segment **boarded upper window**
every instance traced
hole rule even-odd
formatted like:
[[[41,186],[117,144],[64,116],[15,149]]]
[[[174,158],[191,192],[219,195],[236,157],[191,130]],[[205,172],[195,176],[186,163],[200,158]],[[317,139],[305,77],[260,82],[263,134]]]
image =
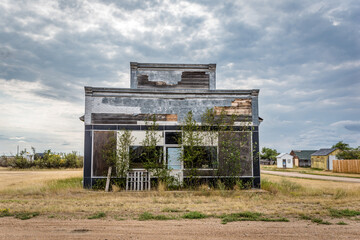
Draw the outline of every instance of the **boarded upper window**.
[[[137,76],[137,82],[138,88],[162,88],[167,89],[165,88],[188,89],[209,89],[210,84],[209,79],[209,74],[204,71],[187,71],[179,72],[178,74],[174,74],[173,71],[169,71],[166,76],[167,71],[162,71],[154,72],[145,73],[147,72],[143,72]]]

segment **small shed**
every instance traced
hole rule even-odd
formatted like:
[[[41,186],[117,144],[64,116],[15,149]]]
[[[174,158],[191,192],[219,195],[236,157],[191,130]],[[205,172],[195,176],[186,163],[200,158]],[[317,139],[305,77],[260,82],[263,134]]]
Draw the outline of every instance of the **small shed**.
[[[317,151],[311,155],[311,168],[317,168],[327,170],[332,170],[333,168],[333,160],[337,160],[336,155],[342,150],[334,148],[330,148],[328,149],[321,149]]]
[[[291,156],[292,154],[294,161],[294,165],[300,167],[311,167],[311,154],[315,153],[317,151],[315,150],[292,150],[290,153]]]
[[[289,155],[291,154],[284,153],[282,153],[277,156],[277,167],[280,168],[293,168],[293,156]]]

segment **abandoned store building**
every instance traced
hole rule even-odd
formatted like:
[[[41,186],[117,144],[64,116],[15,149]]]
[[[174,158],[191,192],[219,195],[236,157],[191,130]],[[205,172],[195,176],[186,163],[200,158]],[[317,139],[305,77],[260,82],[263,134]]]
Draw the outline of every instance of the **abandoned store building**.
[[[126,132],[131,134],[132,141],[128,148],[130,154],[126,178],[130,181],[134,180],[134,176],[145,176],[149,179],[155,177],[144,168],[142,156],[143,144],[151,121],[155,122],[157,139],[156,150],[162,153],[159,158],[159,163],[169,170],[170,175],[176,177],[180,183],[194,176],[194,168],[198,179],[214,180],[234,177],[249,182],[253,188],[260,188],[259,143],[259,125],[261,121],[258,112],[258,89],[244,90],[216,90],[216,64],[163,64],[130,62],[130,88],[119,88],[85,87],[85,114],[82,118],[85,124],[84,159],[84,177],[83,182],[84,188],[92,188],[99,179],[106,178],[108,167],[103,155],[103,149],[111,138],[117,141],[117,146],[114,151],[119,148],[119,137]],[[196,122],[197,132],[202,136],[202,140],[198,142],[196,148],[202,151],[201,159],[193,159],[194,163],[190,166],[181,157],[189,148],[184,139],[184,124],[190,112]],[[203,124],[205,113],[213,113],[215,121],[210,127]],[[215,132],[215,138],[210,141],[209,136]],[[235,160],[230,163],[228,159],[230,155]],[[222,127],[227,122],[230,126]],[[220,118],[225,122],[219,124]],[[142,184],[138,189],[144,189]]]

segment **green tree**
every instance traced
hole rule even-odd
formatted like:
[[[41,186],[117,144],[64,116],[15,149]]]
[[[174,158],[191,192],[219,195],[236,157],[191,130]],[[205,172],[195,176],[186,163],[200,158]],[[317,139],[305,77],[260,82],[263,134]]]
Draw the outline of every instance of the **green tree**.
[[[350,150],[345,150],[337,154],[336,157],[339,159],[360,159],[360,149],[352,149]]]
[[[263,147],[260,154],[261,159],[267,159],[271,160],[276,161],[277,154],[278,156],[279,154],[276,149],[266,148],[268,147]]]
[[[134,142],[134,138],[131,134],[131,131],[127,130],[125,130],[119,135],[118,136],[117,157],[115,162],[116,172],[117,176],[121,177],[125,177],[127,172],[129,168],[130,158],[129,148],[132,143]]]
[[[202,148],[197,147],[202,145],[202,139],[199,126],[193,116],[192,111],[189,111],[186,116],[182,125],[182,132],[181,141],[179,138],[179,144],[183,146],[184,150],[181,154],[180,158],[183,163],[185,168],[190,171],[190,177],[194,179],[197,175],[197,171],[196,162],[200,159],[203,154]]]
[[[126,130],[119,134],[117,139],[114,137],[109,138],[108,142],[103,146],[102,151],[102,157],[106,162],[108,166],[107,181],[106,179],[105,191],[108,192],[109,190],[110,180],[113,168],[116,168],[116,175],[119,177],[124,177],[126,174],[129,168],[130,155],[129,154],[129,147],[134,140],[132,136],[130,131]]]
[[[342,142],[344,141],[339,141],[339,142],[332,146],[332,148],[336,148],[342,150],[342,151],[346,150],[350,150],[351,148],[350,149],[349,144]]]
[[[157,178],[159,182],[163,182],[168,187],[174,183],[174,178],[170,177],[169,170],[163,161],[164,154],[163,156],[163,148],[157,146],[160,142],[161,137],[158,131],[158,125],[156,122],[156,116],[152,114],[146,122],[147,130],[146,128],[145,137],[142,142],[142,146],[144,150],[141,156],[143,160],[144,167],[147,171],[151,172],[153,176]]]
[[[157,147],[160,141],[160,137],[157,131],[158,129],[158,124],[156,123],[156,119],[155,115],[150,116],[150,121],[146,121],[146,125],[147,127],[144,140],[143,139],[142,144],[144,151],[142,154],[143,159],[144,157],[144,163],[143,161],[144,166],[148,171],[152,171],[157,172],[158,169],[163,169],[164,167],[162,159],[163,155],[162,147],[161,149]]]

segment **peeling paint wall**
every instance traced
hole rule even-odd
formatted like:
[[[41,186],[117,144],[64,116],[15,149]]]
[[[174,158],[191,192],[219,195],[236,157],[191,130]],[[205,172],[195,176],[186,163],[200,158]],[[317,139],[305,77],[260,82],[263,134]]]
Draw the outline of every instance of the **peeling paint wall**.
[[[164,88],[187,89],[209,89],[213,90],[216,89],[216,64],[179,64],[139,63],[133,62],[130,63],[131,71],[131,88],[135,89],[146,88]]]
[[[196,121],[201,121],[201,115],[209,108],[214,108],[214,106],[219,106],[224,107],[228,106],[230,107],[234,99],[220,98],[214,99],[216,98],[176,99],[166,99],[157,97],[149,98],[142,98],[133,96],[135,97],[95,97],[89,100],[88,98],[89,110],[85,116],[85,122],[90,125],[92,116],[88,113],[109,113],[140,114],[177,114],[178,118],[178,121],[183,121],[187,113],[191,110]],[[243,112],[247,116],[249,116],[248,112],[251,112],[251,108],[244,111],[240,106],[238,113],[240,116]]]

